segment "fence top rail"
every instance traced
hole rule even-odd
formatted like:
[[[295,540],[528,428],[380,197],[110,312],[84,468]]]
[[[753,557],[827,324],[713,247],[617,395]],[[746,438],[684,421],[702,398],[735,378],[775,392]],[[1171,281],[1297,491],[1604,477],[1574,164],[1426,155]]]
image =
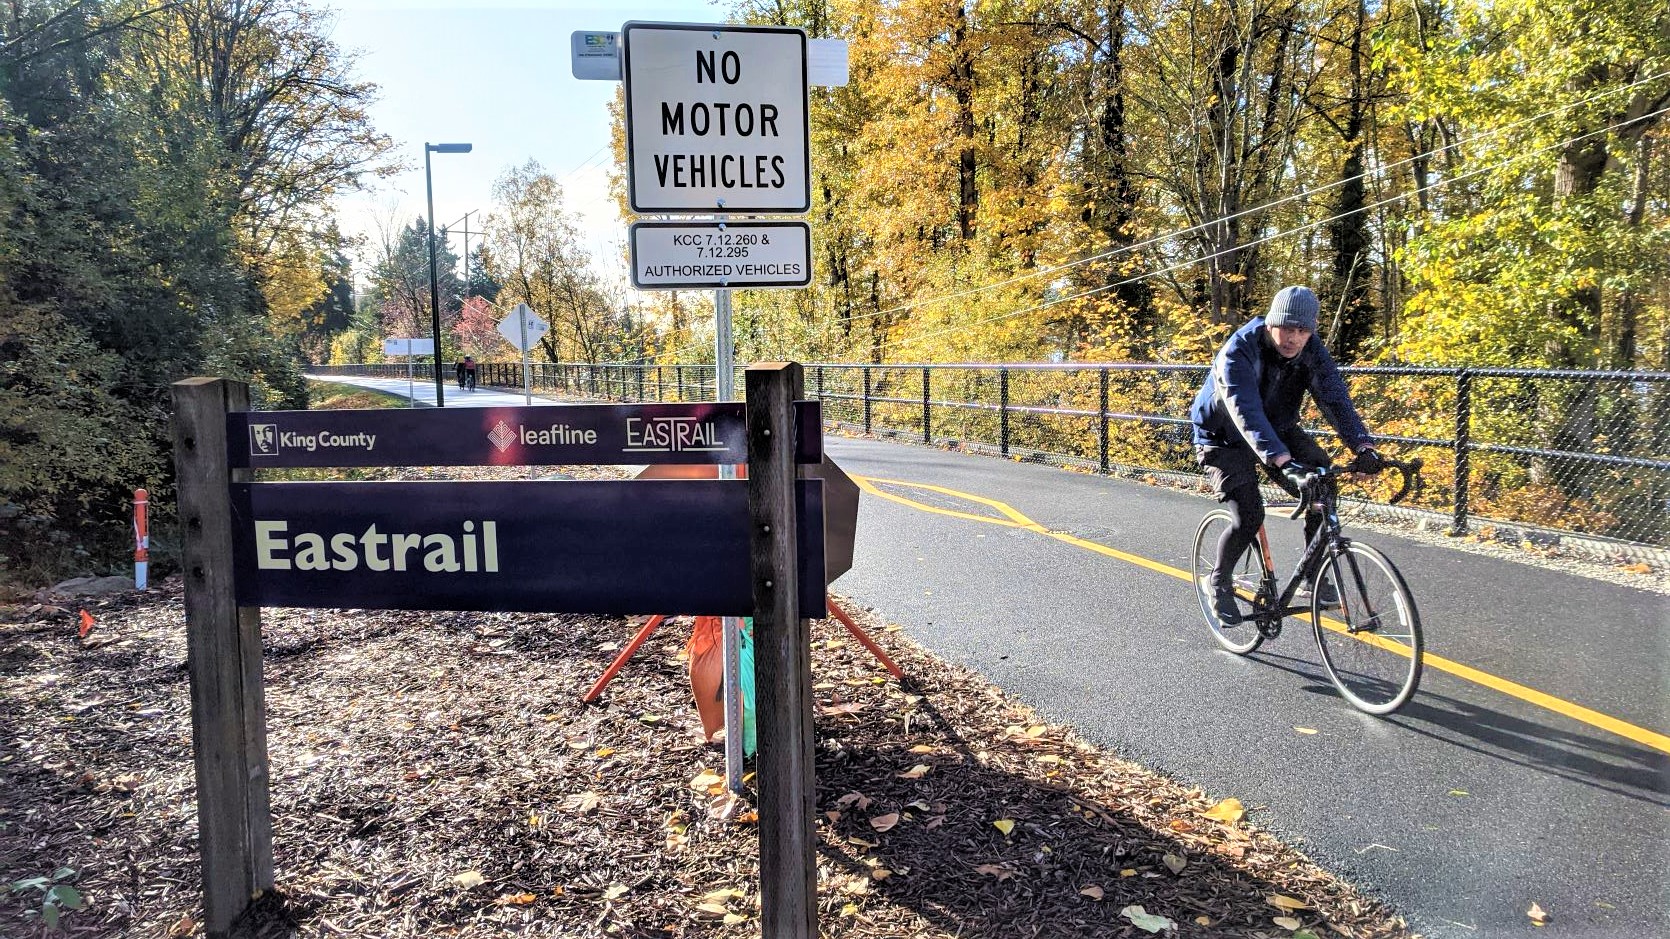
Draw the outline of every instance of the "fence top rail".
[[[1379,365],[1375,366],[1343,366],[1341,372],[1352,375],[1432,376],[1491,378],[1509,378],[1670,383],[1670,371],[1558,369],[1487,367]],[[1099,363],[1077,362],[1044,363],[880,363],[812,362],[803,364],[804,369],[858,370],[961,370],[1063,372],[1105,371],[1198,372],[1210,368],[1209,363]],[[556,363],[529,363],[535,366],[562,366],[586,368],[680,368],[694,370],[713,370],[713,363],[606,363],[560,362]],[[311,365],[314,369],[352,366]]]

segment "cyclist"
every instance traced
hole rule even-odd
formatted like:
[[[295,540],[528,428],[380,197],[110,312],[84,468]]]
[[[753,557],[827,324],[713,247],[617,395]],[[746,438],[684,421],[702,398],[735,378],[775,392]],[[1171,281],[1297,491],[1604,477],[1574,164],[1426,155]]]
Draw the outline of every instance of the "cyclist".
[[[474,391],[477,383],[477,364],[472,356],[466,355],[462,364],[463,371],[468,390]]]
[[[465,363],[460,359],[455,365],[456,381],[459,388],[462,389],[465,384]]]
[[[1215,356],[1211,368],[1190,409],[1197,459],[1219,499],[1227,504],[1236,520],[1220,537],[1210,583],[1202,584],[1212,595],[1215,614],[1228,627],[1242,620],[1232,579],[1234,565],[1254,541],[1265,516],[1257,469],[1295,496],[1331,458],[1298,423],[1304,394],[1309,391],[1324,416],[1357,457],[1356,468],[1374,472],[1384,465],[1330,355],[1316,332],[1320,304],[1310,288],[1290,285],[1275,293],[1266,316],[1253,319],[1233,333]],[[1323,520],[1314,511],[1306,518],[1305,535],[1307,545]]]

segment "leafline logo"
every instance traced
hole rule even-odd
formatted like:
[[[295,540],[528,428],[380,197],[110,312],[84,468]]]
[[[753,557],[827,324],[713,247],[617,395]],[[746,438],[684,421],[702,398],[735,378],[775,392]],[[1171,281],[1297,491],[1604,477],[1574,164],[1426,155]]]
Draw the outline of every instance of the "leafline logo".
[[[500,420],[487,435],[490,442],[502,453],[508,450],[518,439],[518,434],[508,426],[505,421]]]
[[[276,424],[250,424],[249,428],[250,432],[250,451],[252,455],[263,456],[277,455],[279,447],[279,441]]]

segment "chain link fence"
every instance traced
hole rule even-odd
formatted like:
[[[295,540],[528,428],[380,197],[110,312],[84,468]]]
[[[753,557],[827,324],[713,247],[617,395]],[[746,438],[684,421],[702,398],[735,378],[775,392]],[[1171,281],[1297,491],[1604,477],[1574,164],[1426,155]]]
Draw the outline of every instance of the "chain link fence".
[[[1544,546],[1581,539],[1605,556],[1630,556],[1630,546],[1649,548],[1659,558],[1670,545],[1670,373],[1501,369],[1366,367],[1342,370],[1355,400],[1383,452],[1400,459],[1423,458],[1422,489],[1398,508],[1403,514],[1446,529]],[[1208,367],[1201,365],[868,365],[806,364],[807,393],[821,401],[826,420],[856,431],[1113,475],[1144,476],[1191,486],[1200,485],[1187,411]],[[563,363],[530,366],[533,390],[568,397],[617,401],[711,401],[716,384],[713,365],[594,365]],[[523,380],[517,363],[483,363],[479,383],[520,389]],[[314,373],[406,377],[403,364],[314,367]],[[1365,484],[1357,510],[1386,515],[1389,479]],[[1341,453],[1339,443],[1313,406],[1304,421],[1325,447]]]

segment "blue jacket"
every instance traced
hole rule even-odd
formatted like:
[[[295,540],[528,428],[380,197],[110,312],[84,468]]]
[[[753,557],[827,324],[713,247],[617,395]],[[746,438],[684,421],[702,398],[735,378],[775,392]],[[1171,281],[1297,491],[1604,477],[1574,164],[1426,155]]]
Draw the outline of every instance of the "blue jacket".
[[[1189,410],[1196,445],[1211,447],[1247,445],[1267,464],[1289,451],[1280,436],[1298,426],[1304,394],[1308,389],[1324,416],[1353,451],[1369,445],[1372,439],[1356,410],[1334,361],[1315,334],[1292,360],[1284,360],[1269,339],[1262,316],[1237,329],[1215,356],[1210,372]]]

